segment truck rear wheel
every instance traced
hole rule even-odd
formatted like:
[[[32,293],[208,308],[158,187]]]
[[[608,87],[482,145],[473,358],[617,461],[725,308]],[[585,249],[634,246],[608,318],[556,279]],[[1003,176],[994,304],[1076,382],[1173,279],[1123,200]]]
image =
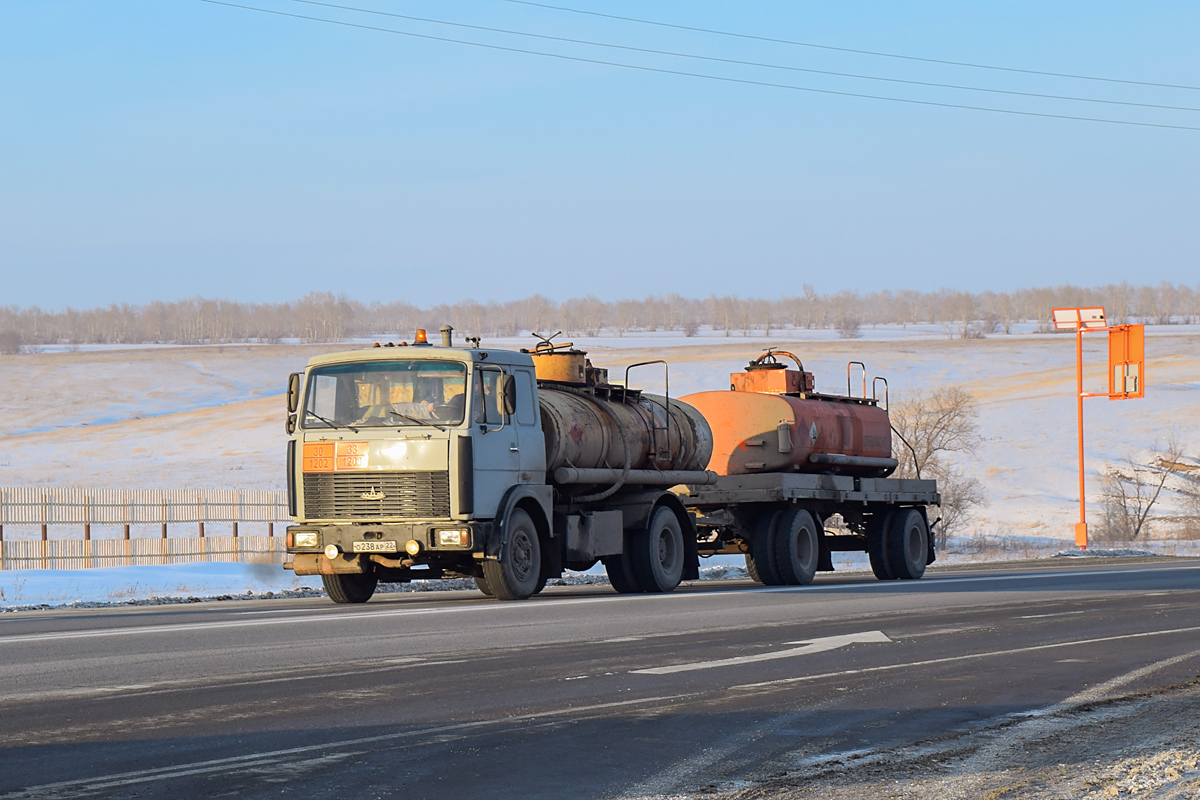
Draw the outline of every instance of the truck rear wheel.
[[[878,580],[892,580],[897,577],[892,571],[888,554],[887,540],[891,521],[895,517],[895,512],[888,512],[884,514],[876,514],[868,521],[866,534],[867,542],[867,550],[872,571]]]
[[[760,516],[755,525],[750,551],[746,556],[747,571],[753,579],[766,585],[781,585],[782,583],[775,561],[775,534],[780,520],[786,511],[768,511]]]
[[[488,560],[483,563],[484,578],[496,598],[502,600],[524,600],[534,593],[540,576],[541,568],[540,543],[536,528],[528,513],[518,507],[510,512],[507,522],[507,540],[499,560]]]
[[[644,530],[635,531],[630,538],[632,548],[631,559],[639,584],[644,592],[669,592],[676,588],[682,579],[684,560],[684,546],[681,526],[673,511],[666,507],[660,507],[651,514],[649,526]]]
[[[639,593],[643,591],[631,563],[630,544],[633,537],[627,534],[625,538],[625,547],[621,554],[606,556],[601,559],[603,563],[611,585],[618,593],[625,594]]]
[[[817,569],[819,556],[819,540],[815,520],[807,509],[796,508],[783,513],[776,525],[774,539],[774,561],[781,583],[788,585],[805,585],[812,582]]]
[[[345,574],[322,575],[322,583],[327,594],[332,601],[339,604],[363,603],[370,599],[376,589],[378,582],[377,576],[371,573]]]
[[[908,580],[921,578],[925,571],[928,554],[928,533],[923,515],[915,509],[904,509],[894,514],[889,524],[886,538],[888,559],[891,571],[896,578]]]

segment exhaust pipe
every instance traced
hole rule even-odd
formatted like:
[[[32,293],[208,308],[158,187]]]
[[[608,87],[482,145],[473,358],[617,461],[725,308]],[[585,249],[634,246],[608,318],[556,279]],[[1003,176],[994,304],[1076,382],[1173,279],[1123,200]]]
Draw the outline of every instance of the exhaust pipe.
[[[441,326],[440,331],[442,339],[441,343],[443,347],[452,347],[452,333],[454,329],[449,324]]]

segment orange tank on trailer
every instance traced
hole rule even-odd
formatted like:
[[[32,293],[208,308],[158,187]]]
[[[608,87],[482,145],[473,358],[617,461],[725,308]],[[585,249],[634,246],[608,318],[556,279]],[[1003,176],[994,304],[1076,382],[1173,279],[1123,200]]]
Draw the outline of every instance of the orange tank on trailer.
[[[745,371],[730,375],[730,391],[699,392],[679,399],[700,411],[712,427],[713,453],[707,469],[723,475],[781,472],[832,473],[865,477],[881,477],[891,474],[899,463],[892,457],[890,422],[886,408],[881,408],[876,398],[815,394],[812,374],[804,370],[800,359],[790,353],[770,350],[749,364]],[[797,369],[791,369],[777,360],[779,354],[795,360]]]

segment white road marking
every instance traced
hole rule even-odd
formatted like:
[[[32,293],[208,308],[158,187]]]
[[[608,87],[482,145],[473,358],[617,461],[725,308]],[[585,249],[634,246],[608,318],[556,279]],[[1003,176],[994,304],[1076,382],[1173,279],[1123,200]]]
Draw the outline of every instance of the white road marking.
[[[84,630],[11,635],[0,637],[0,645],[58,640],[228,629],[280,625],[307,624],[316,622],[339,623],[354,620],[473,612],[490,613],[508,613],[531,608],[548,610],[570,605],[602,603],[635,602],[646,599],[635,595],[606,595],[593,597],[561,599],[550,597],[530,603],[478,603],[398,609],[305,613],[295,616],[261,619],[244,619]],[[921,586],[941,586],[953,584],[1084,577],[1144,573],[1158,571],[1200,570],[1199,565],[1146,569],[1100,570],[1069,572],[1045,572],[995,576],[986,575],[955,578],[930,577],[918,582],[843,583],[780,587],[757,587],[717,592],[694,592],[661,595],[652,599],[657,603],[679,601],[694,604],[705,599],[720,599],[732,596],[786,593],[835,593],[848,589],[886,592],[900,588],[917,589]],[[0,623],[23,621],[20,616]]]
[[[143,696],[197,690],[218,686],[223,688],[265,685],[306,680],[324,680],[343,677],[355,677],[370,674],[391,672],[410,667],[425,667],[459,663],[464,663],[469,659],[441,660],[427,660],[415,657],[401,657],[368,664],[347,670],[330,670],[327,665],[313,665],[305,670],[285,671],[243,680],[230,680],[227,676],[138,684],[84,688],[57,689],[40,692],[22,691],[7,695],[0,694],[0,707],[69,699],[78,699],[109,696],[119,694]]]
[[[1016,617],[1016,619],[1035,619],[1052,618],[1071,615],[1076,615],[1095,612],[1091,610],[1080,610],[1078,611],[1072,611],[1020,616]]]
[[[649,674],[660,675],[752,663],[811,654],[836,649],[856,643],[885,643],[893,641],[880,631],[870,631],[814,639],[803,642],[790,642],[786,644],[801,644],[802,646],[786,650],[767,652],[754,655],[633,670],[633,674]]]
[[[1122,635],[1015,648],[893,664],[808,675],[727,687],[732,690],[746,690],[832,678],[904,669],[908,670],[913,668],[1014,654],[1101,643],[1136,639],[1164,635],[1200,632],[1200,626]]]
[[[101,789],[108,789],[188,776],[229,772],[300,757],[306,758],[316,752],[417,738],[424,740],[436,735],[483,728],[510,723],[518,723],[643,704],[677,700],[697,696],[703,693],[687,693],[626,700],[519,715],[503,718],[451,724],[433,727],[261,752],[94,777],[32,786],[0,796],[6,800],[52,796],[60,798],[93,793]]]
[[[661,770],[649,779],[626,789],[614,800],[668,800],[693,796],[693,791],[682,791],[694,788],[698,778],[709,781],[716,765],[738,763],[737,749],[749,746],[769,733],[789,725],[800,715],[786,712],[763,724],[740,732],[733,737]],[[1199,656],[1200,651],[1195,651],[1158,662],[1131,672],[1045,708],[1003,715],[996,721],[1019,720],[1048,716],[1103,699],[1106,693],[1160,669]],[[857,765],[894,762],[897,757],[895,742],[880,747],[837,751],[795,760],[792,772],[811,772],[811,768],[853,762]],[[903,747],[906,761],[924,755],[945,755],[948,748],[962,747],[961,740]],[[1000,733],[1006,742],[1003,747],[992,746],[1003,754],[1012,750],[1011,734]],[[758,784],[746,782],[744,788],[752,788]],[[1022,728],[1023,722],[1017,726],[1018,735]],[[719,770],[716,774],[728,774]]]

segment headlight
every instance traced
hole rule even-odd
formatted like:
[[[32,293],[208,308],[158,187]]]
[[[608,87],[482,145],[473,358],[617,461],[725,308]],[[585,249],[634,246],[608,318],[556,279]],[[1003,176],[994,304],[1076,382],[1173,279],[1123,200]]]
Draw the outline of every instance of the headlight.
[[[469,530],[454,529],[456,530],[441,530],[437,531],[437,540],[439,546],[447,547],[466,546],[469,541]]]
[[[317,532],[296,532],[294,535],[294,546],[297,548],[312,548],[320,546],[320,534]]]

